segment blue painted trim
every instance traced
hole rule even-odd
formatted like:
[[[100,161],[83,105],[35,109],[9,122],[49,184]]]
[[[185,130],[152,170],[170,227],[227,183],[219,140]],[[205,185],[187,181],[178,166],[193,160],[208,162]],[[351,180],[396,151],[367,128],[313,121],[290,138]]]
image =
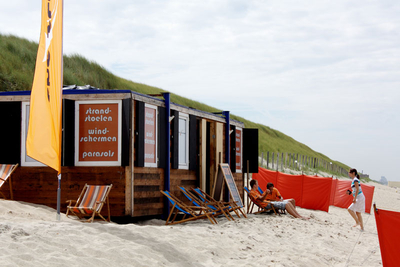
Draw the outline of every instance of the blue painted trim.
[[[19,95],[30,95],[30,91],[2,91],[4,92],[0,92],[0,96],[4,96]]]
[[[130,93],[133,91],[127,90],[114,90],[86,89],[63,89],[63,94],[67,95],[78,94],[109,94],[126,93]],[[11,95],[30,95],[32,91],[6,91],[4,92],[0,92],[0,95],[4,96]]]
[[[164,190],[166,191],[170,191],[170,149],[171,151],[170,144],[170,120],[169,122],[171,112],[170,109],[171,104],[170,99],[170,93],[163,93],[163,96],[165,100],[166,118],[166,137],[167,142],[166,147],[166,155],[159,155],[161,156],[165,156],[166,158],[165,179],[164,177],[165,183]],[[170,207],[169,202],[167,199],[164,203],[165,211],[165,215],[164,213],[165,218],[167,218],[170,212]],[[176,119],[180,119],[178,118],[173,118]]]
[[[64,89],[63,92],[63,94],[108,94],[127,93],[131,93],[131,91],[129,90],[115,90],[93,89]]]
[[[222,114],[225,118],[226,121],[225,126],[225,159],[226,159],[225,163],[228,163],[230,167],[230,133],[229,135],[230,129],[230,112],[228,111],[223,111]],[[230,201],[230,194],[229,190],[225,184],[225,199],[228,201]]]
[[[228,111],[223,111],[222,113],[225,118],[226,122],[225,127],[225,159],[227,160],[224,162],[230,164],[230,133],[229,135],[230,129],[230,112]]]

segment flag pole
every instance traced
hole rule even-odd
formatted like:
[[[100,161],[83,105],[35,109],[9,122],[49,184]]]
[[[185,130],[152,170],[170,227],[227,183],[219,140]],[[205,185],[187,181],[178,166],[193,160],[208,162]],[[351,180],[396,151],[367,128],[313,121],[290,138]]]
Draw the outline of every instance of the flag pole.
[[[33,83],[31,92],[30,105],[29,122],[26,146],[27,155],[57,171],[58,178],[57,201],[57,220],[60,220],[61,179],[61,151],[62,129],[62,99],[63,77],[63,49],[62,45],[63,29],[63,0],[42,0],[41,25],[41,29]]]
[[[61,191],[61,172],[58,176],[58,181],[57,198],[57,215],[56,217],[57,221],[60,221],[60,207]]]

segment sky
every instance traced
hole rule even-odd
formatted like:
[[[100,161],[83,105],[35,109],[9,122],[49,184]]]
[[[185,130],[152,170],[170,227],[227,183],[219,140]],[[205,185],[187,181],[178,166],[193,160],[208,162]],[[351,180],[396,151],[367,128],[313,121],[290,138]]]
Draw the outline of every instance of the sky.
[[[278,130],[330,158],[344,163],[378,181],[384,175],[388,181],[400,181],[400,16],[400,2],[396,0],[338,0],[334,1],[318,0],[299,1],[237,0],[191,0],[150,0],[146,1],[64,0],[64,33],[63,50],[66,55],[78,54],[101,65],[114,74],[132,81],[154,86],[206,104]],[[40,34],[41,0],[14,0],[0,2],[0,33],[15,35],[38,43]]]

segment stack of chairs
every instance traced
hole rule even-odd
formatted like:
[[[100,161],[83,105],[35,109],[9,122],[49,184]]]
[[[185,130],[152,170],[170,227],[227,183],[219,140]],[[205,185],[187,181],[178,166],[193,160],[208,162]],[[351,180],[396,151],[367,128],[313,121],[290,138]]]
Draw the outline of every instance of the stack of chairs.
[[[227,202],[219,201],[216,200],[211,196],[199,188],[192,188],[192,192],[196,194],[200,200],[201,199],[204,203],[219,203],[219,206],[224,207],[225,211],[229,213],[233,211],[240,219],[241,215],[240,217],[238,210],[245,218],[247,218],[246,214],[242,211],[242,207],[238,206],[234,201]]]
[[[216,213],[212,211],[208,208],[201,206],[189,206],[185,204],[185,203],[168,191],[164,191],[160,190],[161,193],[168,199],[172,206],[168,217],[166,221],[166,225],[172,225],[200,219],[207,219],[213,224],[217,224],[215,217]],[[178,216],[179,212],[183,214],[183,217]]]
[[[203,207],[209,209],[209,211],[214,213],[215,216],[223,215],[229,220],[234,220],[234,219],[231,215],[229,209],[229,207],[221,205],[221,203],[219,202],[209,202],[199,198],[183,187],[182,186],[178,186],[178,187],[186,198],[189,200],[192,205],[199,207]]]

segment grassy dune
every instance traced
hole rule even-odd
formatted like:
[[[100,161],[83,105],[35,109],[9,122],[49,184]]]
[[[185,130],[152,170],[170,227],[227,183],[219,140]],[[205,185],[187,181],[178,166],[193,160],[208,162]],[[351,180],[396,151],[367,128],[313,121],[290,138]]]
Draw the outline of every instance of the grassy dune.
[[[31,90],[34,72],[38,44],[25,39],[13,36],[0,34],[0,91],[22,91]],[[74,55],[64,55],[64,85],[84,85],[89,84],[95,87],[103,89],[126,89],[145,94],[155,94],[167,91],[160,88],[150,86],[143,84],[130,81],[116,76],[95,62],[87,59],[82,56],[74,54]],[[259,153],[268,151],[273,152],[281,152],[296,153],[326,160],[346,169],[348,166],[340,162],[331,160],[329,157],[313,150],[309,147],[278,131],[267,126],[255,123],[231,114],[231,118],[237,120],[244,122],[246,128],[259,128]],[[217,112],[222,111],[215,108],[199,102],[171,93],[171,101],[178,104],[209,112]]]

